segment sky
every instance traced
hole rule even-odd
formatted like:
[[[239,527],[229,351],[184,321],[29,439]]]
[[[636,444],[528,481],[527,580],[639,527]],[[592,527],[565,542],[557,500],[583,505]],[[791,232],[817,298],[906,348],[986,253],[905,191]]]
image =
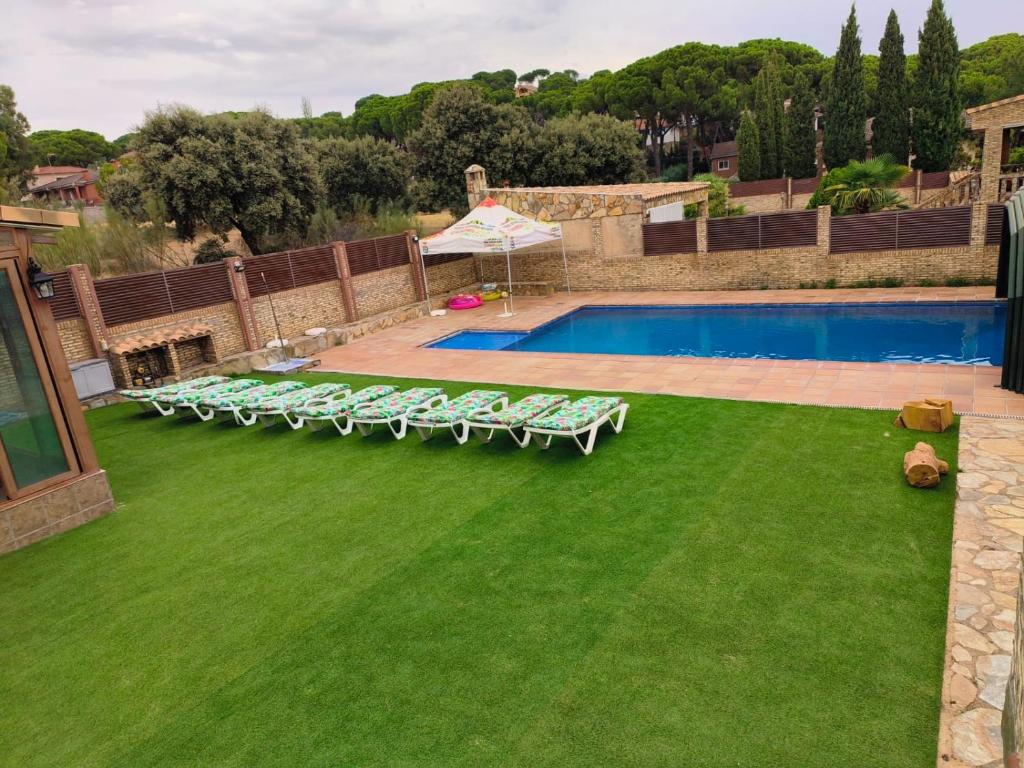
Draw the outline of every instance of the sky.
[[[418,82],[462,78],[481,70],[574,69],[585,75],[600,69],[618,69],[638,58],[690,40],[728,45],[760,36],[805,42],[830,56],[835,50],[849,6],[820,0],[639,0],[514,0],[506,3],[482,0],[273,0],[177,0],[121,2],[106,0],[2,0],[4,36],[0,49],[0,83],[10,84],[33,130],[81,128],[98,131],[111,139],[131,130],[161,104],[186,104],[206,112],[245,110],[260,104],[281,117],[300,116],[302,97],[308,97],[315,115],[331,110],[350,114],[357,99],[370,93],[401,94]],[[866,53],[875,53],[890,6],[897,10],[909,53],[916,51],[918,31],[929,5],[928,0],[861,0],[856,4]],[[1014,0],[945,0],[962,48],[1008,30],[1005,14]]]

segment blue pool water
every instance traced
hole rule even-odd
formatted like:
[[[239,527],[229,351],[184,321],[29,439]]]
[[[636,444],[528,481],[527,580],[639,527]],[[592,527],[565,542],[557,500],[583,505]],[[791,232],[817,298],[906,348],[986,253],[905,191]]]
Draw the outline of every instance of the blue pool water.
[[[434,348],[459,349],[745,358],[804,359],[844,361],[1001,365],[1006,305],[998,302],[921,303],[707,306],[584,307],[527,333],[483,331],[462,331],[427,345]]]

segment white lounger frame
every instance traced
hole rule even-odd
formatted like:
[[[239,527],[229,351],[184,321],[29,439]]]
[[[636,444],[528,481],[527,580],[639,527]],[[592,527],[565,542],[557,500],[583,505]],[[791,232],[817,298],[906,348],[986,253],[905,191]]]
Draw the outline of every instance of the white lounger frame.
[[[491,442],[496,431],[503,431],[508,433],[520,448],[528,447],[531,438],[529,433],[524,428],[526,423],[533,418],[541,418],[565,406],[571,401],[567,398],[528,418],[510,425],[473,421],[472,417],[482,411],[478,411],[468,417],[465,423],[484,444]],[[516,432],[516,428],[524,432],[521,438]]]
[[[264,428],[272,427],[276,422],[278,416],[282,416],[293,430],[301,429],[304,425],[305,417],[293,415],[289,409],[278,409],[270,411],[248,412],[253,419],[247,422],[246,426],[253,424],[257,419]],[[344,399],[352,394],[351,388],[337,391],[334,395],[314,397],[297,407],[306,407],[326,403],[334,399]]]
[[[504,396],[483,407],[471,412],[461,420],[447,423],[435,423],[416,420],[417,416],[431,409],[426,406],[416,406],[407,413],[408,425],[413,427],[424,442],[431,438],[435,429],[442,428],[450,429],[457,443],[461,445],[468,441],[470,434],[470,427],[469,420],[475,415],[494,411],[499,405],[502,409],[508,406],[508,397]]]
[[[350,411],[348,429],[350,433],[353,424],[364,438],[372,433],[375,424],[386,424],[396,439],[403,439],[406,435],[409,422],[408,415],[415,410],[436,408],[446,404],[448,399],[447,394],[439,394],[424,402],[410,407],[406,412],[394,417],[378,419],[358,418],[356,411]],[[366,405],[372,406],[374,400]]]
[[[553,437],[571,437],[580,449],[584,455],[590,455],[593,450],[599,428],[606,423],[610,423],[615,433],[620,433],[629,407],[628,403],[621,403],[592,422],[575,430],[553,430],[527,426],[525,428],[527,436],[536,435],[538,443],[543,451],[549,448]],[[586,444],[580,441],[579,435],[587,435]]]

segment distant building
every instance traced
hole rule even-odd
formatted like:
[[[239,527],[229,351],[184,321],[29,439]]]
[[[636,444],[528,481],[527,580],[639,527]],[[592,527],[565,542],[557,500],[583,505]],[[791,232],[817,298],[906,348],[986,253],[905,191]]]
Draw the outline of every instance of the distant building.
[[[61,203],[65,205],[72,205],[79,202],[88,205],[96,205],[103,202],[96,186],[99,176],[98,171],[72,166],[37,166],[33,169],[28,188],[28,198],[47,203]]]
[[[516,98],[520,98],[531,95],[537,92],[538,88],[536,84],[525,82],[517,82],[514,87],[514,93]]]
[[[715,175],[722,178],[732,178],[738,176],[738,152],[736,140],[716,142],[709,153],[708,160],[711,172]]]

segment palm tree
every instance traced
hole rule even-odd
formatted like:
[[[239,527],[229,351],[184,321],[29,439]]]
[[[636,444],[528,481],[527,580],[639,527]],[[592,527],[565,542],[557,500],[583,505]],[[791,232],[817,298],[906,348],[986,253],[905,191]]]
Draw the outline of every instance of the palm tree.
[[[894,188],[910,171],[906,166],[898,164],[888,154],[862,161],[854,161],[829,173],[823,188],[823,202],[831,205],[833,214],[842,215],[853,213],[861,214],[885,210],[904,209],[908,206]]]

